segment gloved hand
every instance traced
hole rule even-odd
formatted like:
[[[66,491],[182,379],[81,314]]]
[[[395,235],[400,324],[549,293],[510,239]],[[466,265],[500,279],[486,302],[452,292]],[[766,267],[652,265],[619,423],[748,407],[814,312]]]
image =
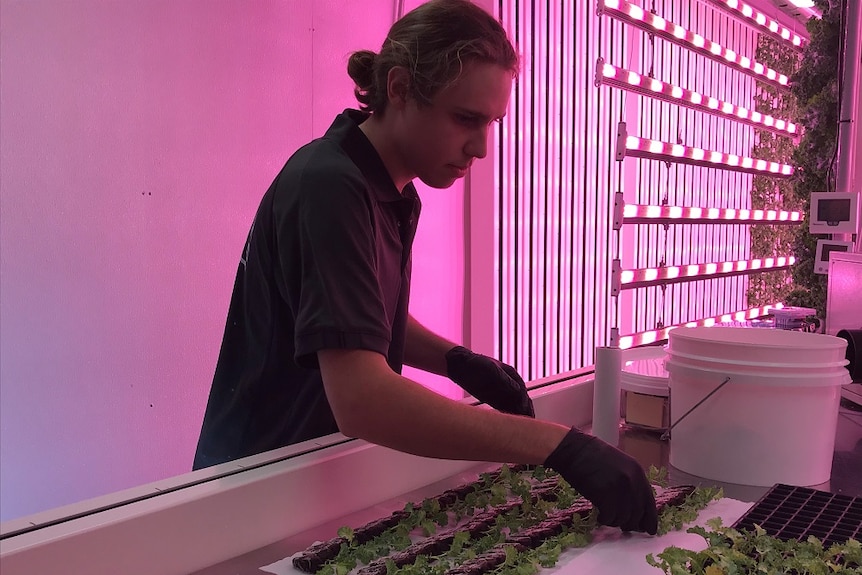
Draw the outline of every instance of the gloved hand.
[[[619,528],[625,531],[644,531],[650,534],[657,533],[657,512],[653,491],[640,465],[632,458],[621,451],[593,436],[583,433],[573,427],[545,461],[544,465],[558,472],[573,488],[590,501],[599,512],[598,523]]]
[[[447,374],[450,379],[474,397],[500,411],[513,414],[535,417],[532,401],[528,396],[525,383],[514,368],[488,356],[477,354],[461,346],[457,346],[446,353]]]

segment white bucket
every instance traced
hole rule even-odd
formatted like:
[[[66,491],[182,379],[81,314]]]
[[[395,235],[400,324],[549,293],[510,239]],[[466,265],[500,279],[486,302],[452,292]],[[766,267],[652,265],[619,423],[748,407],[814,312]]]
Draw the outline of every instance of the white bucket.
[[[668,397],[668,375],[664,367],[664,363],[667,355],[663,347],[644,347],[623,350],[623,364],[621,374],[621,388],[625,391],[633,391],[638,393]]]
[[[754,486],[771,486],[777,482],[801,486],[817,485],[830,480],[841,386],[849,381],[849,373],[842,367],[827,369],[821,373],[779,373],[743,365],[728,369],[713,369],[714,365],[700,367],[676,361],[671,354],[665,365],[669,375],[671,414],[670,464],[687,473],[719,481]],[[729,377],[728,382],[687,415],[689,411],[723,383]]]
[[[841,387],[849,381],[845,355],[846,342],[833,336],[780,330],[757,330],[737,328],[698,327],[673,330],[669,336],[667,368],[671,400],[670,464],[685,472],[720,481],[757,486],[769,486],[779,483],[807,486],[820,484],[830,479]]]
[[[728,327],[695,327],[673,329],[669,335],[668,354],[672,356],[678,354],[728,362],[748,364],[772,364],[800,366],[830,364],[845,360],[846,341],[833,336],[792,331],[778,330],[763,330]]]
[[[623,365],[620,377],[620,387],[624,394],[621,403],[625,424],[638,429],[665,433],[670,424],[670,414],[668,376],[664,364],[667,355],[663,347],[651,347],[634,348],[623,351]]]

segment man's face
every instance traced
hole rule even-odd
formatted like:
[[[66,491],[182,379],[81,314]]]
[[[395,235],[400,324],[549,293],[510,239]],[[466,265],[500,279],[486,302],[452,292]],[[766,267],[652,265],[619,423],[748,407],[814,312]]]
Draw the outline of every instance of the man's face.
[[[465,175],[475,158],[485,158],[490,127],[505,115],[512,86],[512,73],[496,64],[468,62],[456,82],[440,90],[426,106],[411,98],[404,105],[398,149],[404,168],[413,176],[434,188],[446,188]]]

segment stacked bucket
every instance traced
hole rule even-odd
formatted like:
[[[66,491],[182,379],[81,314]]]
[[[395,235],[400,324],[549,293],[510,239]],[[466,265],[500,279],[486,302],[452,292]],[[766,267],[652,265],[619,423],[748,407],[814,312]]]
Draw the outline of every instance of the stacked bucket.
[[[842,384],[850,383],[845,354],[847,341],[833,336],[782,330],[762,330],[716,327],[678,328],[670,332],[666,361],[671,399],[670,464],[687,473],[724,482],[758,486],[773,486],[776,482],[808,487],[825,483],[830,478]]]

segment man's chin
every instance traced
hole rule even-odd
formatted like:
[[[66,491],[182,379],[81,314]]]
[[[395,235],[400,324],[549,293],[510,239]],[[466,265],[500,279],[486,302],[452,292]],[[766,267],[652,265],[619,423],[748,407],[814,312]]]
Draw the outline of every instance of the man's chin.
[[[427,186],[437,189],[445,189],[451,187],[459,178],[455,178],[449,177],[443,178],[439,177],[435,178],[425,178],[420,176],[419,179]]]

